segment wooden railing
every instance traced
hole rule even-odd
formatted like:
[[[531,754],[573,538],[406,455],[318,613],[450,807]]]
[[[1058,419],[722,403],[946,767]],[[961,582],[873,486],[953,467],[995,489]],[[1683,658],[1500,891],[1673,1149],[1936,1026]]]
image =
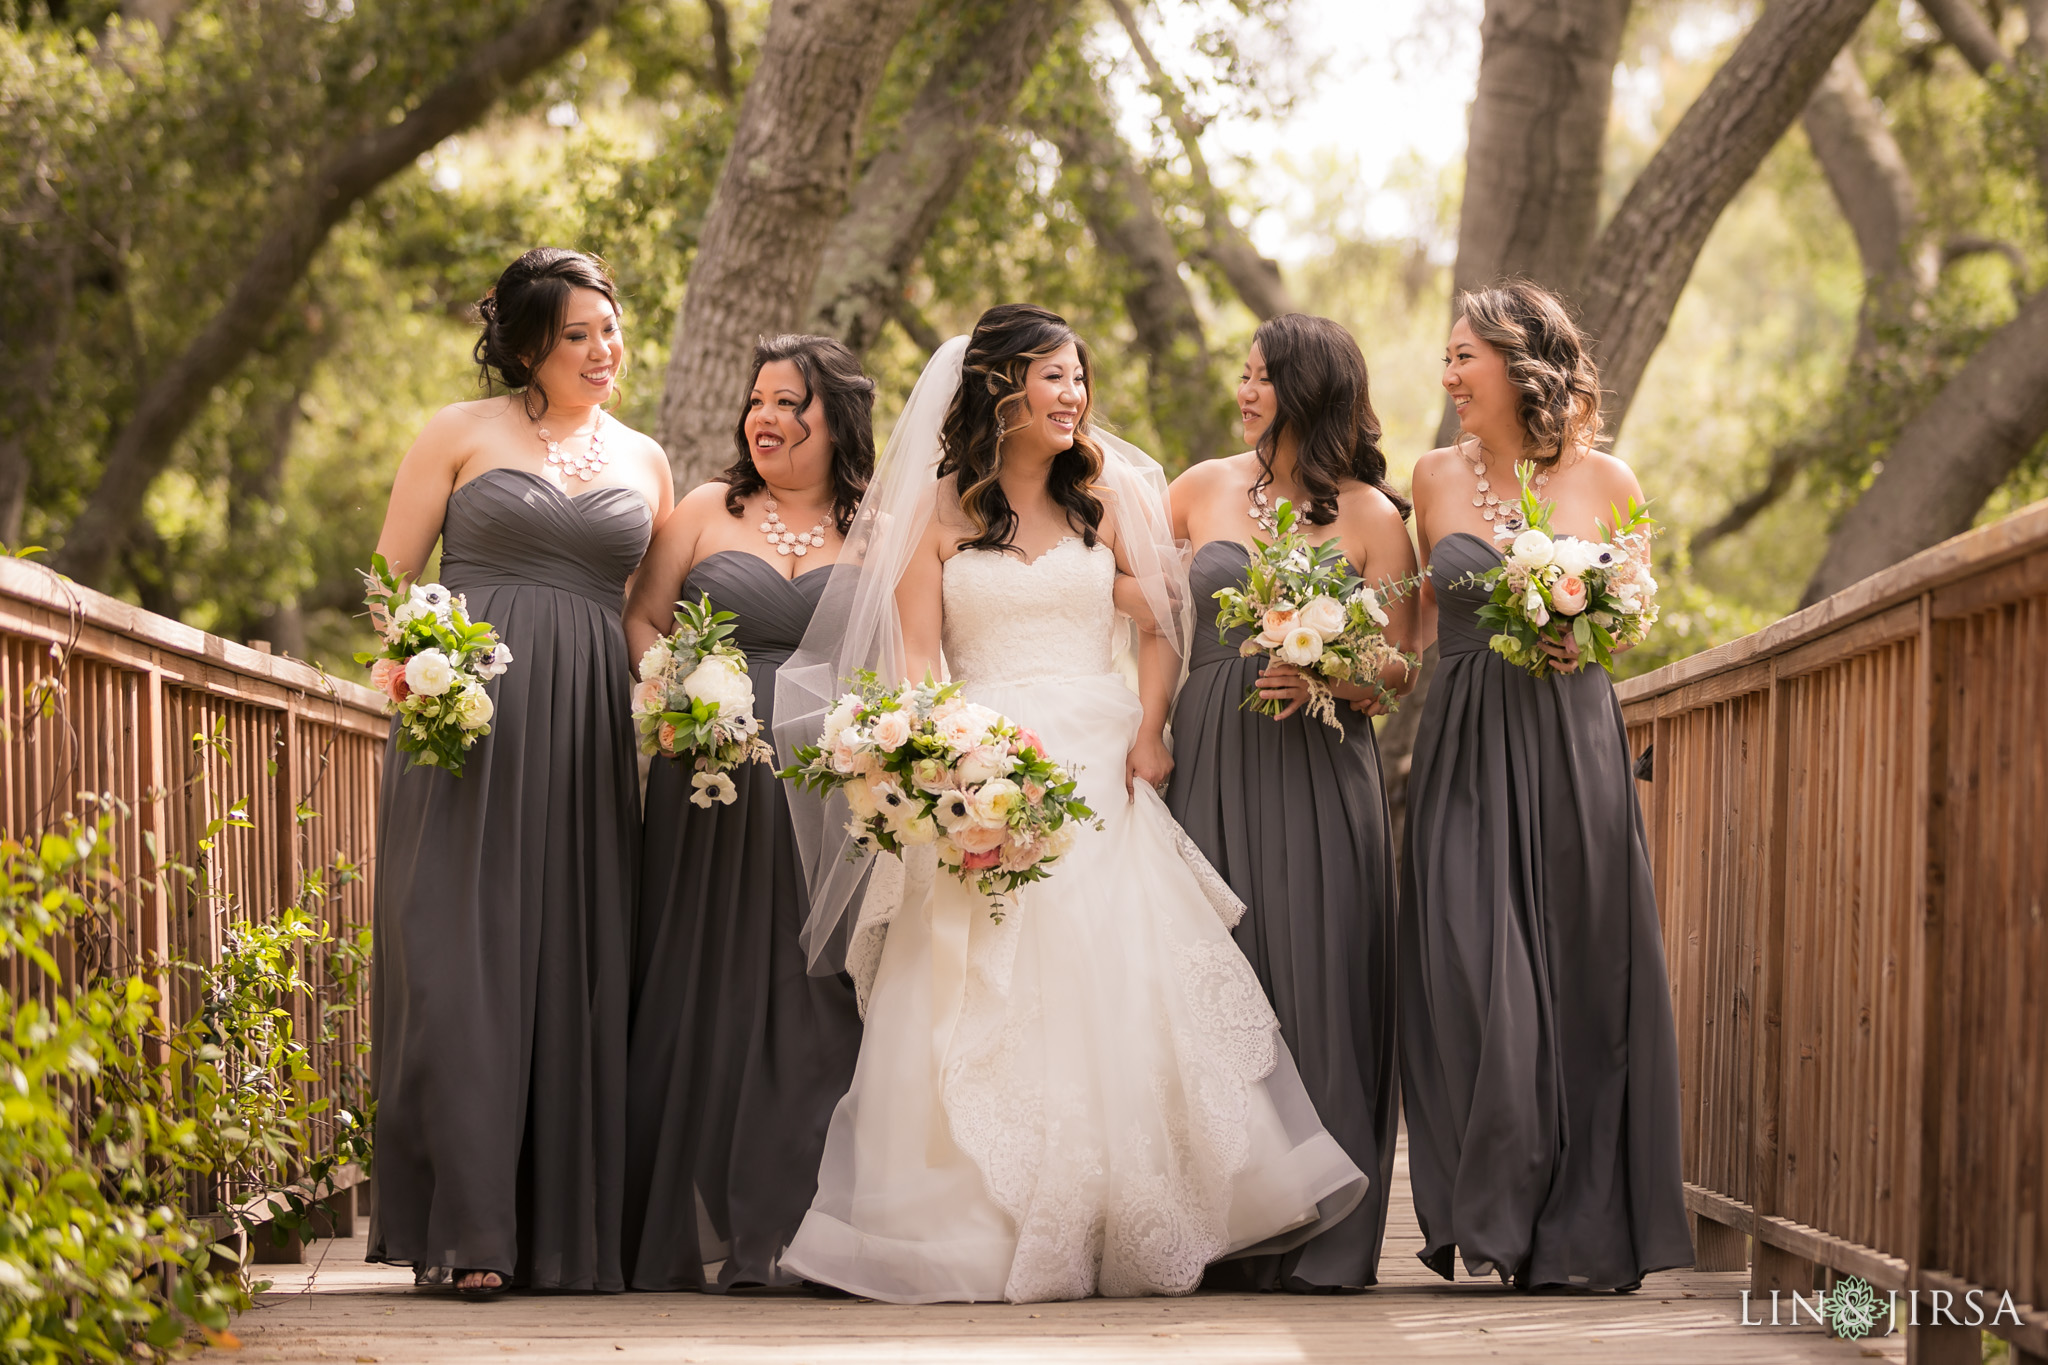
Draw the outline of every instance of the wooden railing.
[[[1750,1268],[1755,1290],[1813,1290],[1816,1268],[1919,1297],[1922,1326],[1907,1338],[1914,1361],[1977,1360],[1977,1328],[1929,1323],[1934,1291],[1982,1290],[1986,1317],[2009,1291],[2022,1322],[1983,1323],[2031,1359],[2048,1357],[2048,502],[1934,548],[1762,631],[1618,687],[1634,752],[1654,744],[1653,777],[1641,787],[1680,1035],[1686,1180],[1704,1268]]]
[[[0,829],[17,836],[36,834],[105,795],[120,800],[131,813],[114,824],[115,860],[131,889],[103,945],[62,944],[58,957],[68,983],[92,964],[79,961],[81,950],[141,968],[170,959],[213,966],[225,935],[237,921],[271,916],[302,899],[303,879],[327,869],[325,898],[310,908],[342,934],[368,926],[378,790],[388,724],[377,693],[299,662],[238,645],[78,586],[37,565],[0,557]],[[368,1019],[360,1014],[338,1016],[340,1039],[314,1049],[315,1098],[356,1099],[367,1087],[357,1043],[368,1036]],[[193,972],[169,972],[165,1011],[189,1019],[199,1006]],[[16,962],[10,989],[46,993],[50,986]],[[308,1003],[295,1021],[300,1039],[316,1038],[320,1024]],[[213,1209],[222,1191],[195,1190],[196,1212]],[[346,1222],[353,1201],[337,1201],[337,1221]],[[360,868],[364,876],[331,875],[336,866]],[[361,1174],[350,1168],[335,1183],[344,1185]]]

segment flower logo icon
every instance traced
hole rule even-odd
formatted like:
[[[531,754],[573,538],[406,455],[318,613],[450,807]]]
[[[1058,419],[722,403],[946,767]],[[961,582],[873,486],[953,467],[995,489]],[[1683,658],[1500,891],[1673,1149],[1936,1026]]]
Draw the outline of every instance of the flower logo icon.
[[[1838,1281],[1826,1298],[1826,1309],[1830,1328],[1837,1337],[1848,1340],[1859,1340],[1873,1333],[1886,1306],[1870,1285],[1859,1277],[1849,1276]]]

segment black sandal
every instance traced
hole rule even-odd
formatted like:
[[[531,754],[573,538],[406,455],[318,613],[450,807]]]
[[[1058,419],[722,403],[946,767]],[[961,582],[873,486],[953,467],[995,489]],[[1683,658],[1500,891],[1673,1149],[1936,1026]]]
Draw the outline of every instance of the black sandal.
[[[471,1301],[487,1301],[504,1295],[510,1288],[510,1274],[486,1268],[475,1268],[467,1269],[457,1268],[452,1273],[452,1279],[460,1296]],[[494,1285],[482,1285],[475,1287],[463,1287],[461,1282],[471,1275],[497,1277],[498,1283]]]

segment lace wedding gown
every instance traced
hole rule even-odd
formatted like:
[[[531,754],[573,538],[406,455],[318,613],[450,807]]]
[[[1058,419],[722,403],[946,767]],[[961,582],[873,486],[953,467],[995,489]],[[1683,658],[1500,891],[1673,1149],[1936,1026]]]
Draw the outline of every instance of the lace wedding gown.
[[[875,965],[855,1080],[832,1117],[815,1200],[782,1263],[796,1274],[871,1298],[905,1303],[1190,1293],[1215,1259],[1296,1246],[1353,1209],[1367,1180],[1323,1128],[1307,1098],[1259,982],[1227,931],[1242,908],[1145,785],[1126,797],[1123,767],[1142,715],[1139,699],[1112,668],[1114,554],[1069,537],[1034,562],[983,550],[960,552],[943,569],[944,655],[967,696],[1039,732],[1052,756],[1080,768],[1080,790],[1106,827],[1085,829],[1049,879],[1025,889],[1000,925],[991,921],[985,899],[946,873],[914,868]]]

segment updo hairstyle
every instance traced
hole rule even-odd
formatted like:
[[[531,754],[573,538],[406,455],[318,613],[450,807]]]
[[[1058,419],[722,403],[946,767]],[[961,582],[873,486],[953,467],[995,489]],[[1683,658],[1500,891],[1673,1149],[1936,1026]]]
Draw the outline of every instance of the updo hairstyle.
[[[621,311],[615,285],[604,263],[594,255],[561,248],[541,247],[528,250],[507,267],[475,307],[482,327],[473,352],[486,393],[504,389],[520,394],[529,419],[538,420],[548,411],[549,399],[535,375],[561,339],[570,295],[579,287],[603,294],[616,313]]]

